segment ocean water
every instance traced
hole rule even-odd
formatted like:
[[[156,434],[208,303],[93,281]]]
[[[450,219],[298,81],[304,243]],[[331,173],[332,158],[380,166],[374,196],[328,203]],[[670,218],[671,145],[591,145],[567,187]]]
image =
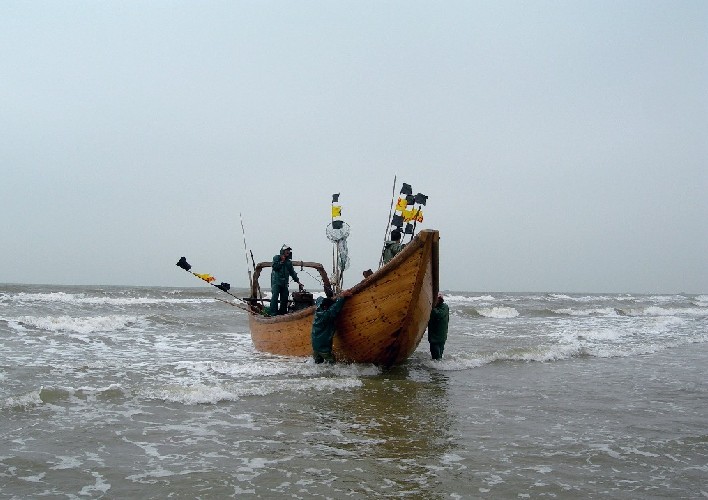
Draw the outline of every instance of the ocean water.
[[[0,285],[0,498],[439,498],[707,498],[708,490],[708,295],[524,294],[444,292],[452,313],[444,360],[431,362],[425,339],[407,363],[385,371],[373,365],[316,365],[309,359],[271,356],[252,349],[245,312],[215,299],[220,292],[209,287],[187,289]]]

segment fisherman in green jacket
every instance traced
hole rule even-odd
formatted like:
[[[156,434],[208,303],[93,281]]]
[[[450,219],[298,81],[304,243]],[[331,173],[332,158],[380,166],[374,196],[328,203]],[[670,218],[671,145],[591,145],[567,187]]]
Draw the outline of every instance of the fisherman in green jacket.
[[[299,280],[292,263],[292,254],[291,249],[288,245],[283,245],[279,254],[274,256],[272,261],[271,284],[272,297],[270,304],[270,315],[286,314],[289,292],[288,287],[289,277],[292,277],[293,281],[299,284],[301,291],[304,287]],[[278,309],[278,300],[280,297],[280,306]]]
[[[391,240],[387,240],[384,244],[383,257],[383,264],[386,264],[406,246],[400,242],[401,238],[401,233],[399,229],[395,229],[390,232]]]
[[[347,297],[351,296],[351,291],[345,290],[336,300],[321,297],[316,300],[316,308],[311,333],[311,339],[315,363],[319,364],[326,361],[330,364],[334,364],[336,360],[332,352],[333,337],[335,333],[335,320],[342,308]]]
[[[442,359],[445,343],[447,338],[449,317],[449,306],[444,302],[442,294],[438,294],[436,303],[432,310],[428,324],[428,340],[430,344],[431,359],[436,360]]]

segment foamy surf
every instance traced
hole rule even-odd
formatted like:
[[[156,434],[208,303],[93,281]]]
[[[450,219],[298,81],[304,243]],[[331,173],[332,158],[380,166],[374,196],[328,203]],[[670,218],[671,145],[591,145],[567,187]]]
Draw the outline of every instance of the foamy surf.
[[[0,298],[3,302],[8,303],[15,302],[20,303],[55,303],[97,305],[128,306],[141,305],[160,305],[193,304],[213,302],[215,298],[202,298],[132,297],[93,296],[86,294],[72,294],[63,292],[41,293],[28,293],[22,292],[15,294],[2,294]]]
[[[339,391],[347,391],[362,386],[361,380],[354,378],[321,378],[289,379],[272,379],[265,383],[261,381],[257,382],[242,381],[238,383],[227,383],[216,386],[204,384],[178,385],[172,385],[159,388],[145,388],[140,391],[140,396],[150,399],[158,399],[170,402],[188,405],[205,404],[214,404],[225,401],[236,401],[248,397],[262,397],[280,393],[296,394],[309,391],[333,393]]]
[[[185,495],[227,498],[239,493],[267,498],[298,494],[309,497],[423,496],[433,490],[458,499],[473,491],[502,499],[522,492],[547,497],[590,496],[601,490],[611,496],[696,496],[706,451],[701,436],[708,337],[704,295],[667,295],[446,293],[451,315],[444,359],[431,361],[426,336],[409,361],[392,368],[350,364],[316,365],[310,357],[281,357],[255,351],[250,338],[247,315],[216,300],[212,290],[13,286],[0,289],[0,434],[5,438],[0,452],[3,492],[17,497],[68,496],[158,497],[166,491],[183,491]]]
[[[64,332],[86,334],[98,332],[110,332],[129,328],[144,329],[148,323],[142,317],[127,315],[105,315],[107,316],[85,317],[51,316],[34,317],[30,316],[22,316],[12,319],[3,318],[12,329],[24,331],[31,330],[39,330],[47,332]]]
[[[500,306],[498,307],[486,308],[480,307],[476,308],[477,313],[481,316],[489,318],[502,319],[506,319],[515,318],[519,316],[519,312],[515,308],[511,307],[506,307]]]

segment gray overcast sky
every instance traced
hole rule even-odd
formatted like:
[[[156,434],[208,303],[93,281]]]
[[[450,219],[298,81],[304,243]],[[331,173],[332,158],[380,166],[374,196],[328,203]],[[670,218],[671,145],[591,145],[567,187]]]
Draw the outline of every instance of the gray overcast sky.
[[[394,175],[430,197],[422,226],[441,231],[441,287],[452,291],[507,291],[708,293],[708,2],[700,1],[255,1],[4,1],[0,3],[0,283],[200,285],[173,264],[184,254],[197,270],[243,287],[247,281],[239,214],[243,213],[247,242],[258,260],[269,260],[286,241],[298,257],[331,265],[331,245],[325,238],[332,193],[340,192],[344,218],[352,226],[349,247],[352,265],[344,286],[353,286],[364,269],[376,266],[387,223]]]

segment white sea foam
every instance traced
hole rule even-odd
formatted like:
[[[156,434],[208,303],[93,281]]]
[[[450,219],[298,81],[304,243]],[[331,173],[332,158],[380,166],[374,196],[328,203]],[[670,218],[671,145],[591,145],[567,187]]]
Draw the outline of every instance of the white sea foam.
[[[162,298],[140,297],[111,297],[89,296],[86,294],[71,294],[63,292],[35,293],[22,292],[12,295],[7,294],[7,297],[18,302],[64,303],[73,304],[112,305],[126,306],[137,305],[205,303],[210,303],[214,301],[214,298]]]
[[[59,460],[59,463],[54,466],[49,469],[51,470],[77,469],[83,464],[83,463],[78,456],[65,456],[59,455],[54,458]]]
[[[685,301],[686,297],[679,295],[670,295],[672,296],[664,295],[655,295],[647,298],[648,300],[653,302],[664,303],[680,301]]]
[[[286,376],[299,376],[304,377],[321,375],[323,369],[338,376],[351,377],[360,377],[375,376],[381,374],[381,368],[370,364],[351,364],[341,363],[325,366],[317,365],[309,358],[283,358],[272,361],[262,361],[255,363],[207,362],[200,366],[186,362],[179,363],[179,367],[185,368],[189,367],[201,371],[213,370],[214,372],[232,377],[250,377],[254,378]]]
[[[562,308],[552,310],[555,314],[579,317],[586,316],[603,316],[607,317],[624,316],[633,316],[637,317],[646,316],[690,316],[699,317],[708,316],[708,309],[697,308],[669,308],[657,306],[649,306],[647,307],[629,307],[615,308],[611,307],[601,308],[577,309],[573,308]]]
[[[674,308],[652,307],[647,307],[643,314],[650,316],[685,316],[708,317],[708,309],[698,308]]]
[[[1,355],[6,359],[0,370],[0,385],[5,389],[0,406],[7,446],[0,450],[0,465],[8,469],[19,485],[7,494],[18,496],[101,496],[138,487],[149,493],[177,487],[196,497],[208,487],[215,497],[262,491],[282,496],[297,488],[302,496],[332,496],[348,488],[338,479],[351,476],[368,496],[381,496],[405,488],[412,496],[442,481],[449,498],[464,498],[466,474],[460,472],[479,457],[490,457],[500,464],[518,455],[520,449],[535,451],[535,459],[478,474],[473,493],[496,495],[516,490],[531,496],[554,476],[572,451],[584,462],[556,490],[581,494],[594,491],[587,481],[596,481],[602,491],[633,491],[639,496],[666,489],[700,496],[705,489],[687,488],[677,468],[702,457],[679,431],[670,432],[678,414],[689,424],[700,422],[701,367],[705,354],[708,336],[706,317],[681,311],[683,307],[702,310],[697,297],[661,302],[642,296],[633,302],[572,300],[536,294],[489,294],[480,294],[451,305],[450,338],[443,361],[430,361],[426,341],[403,366],[389,371],[366,365],[317,366],[308,358],[278,357],[254,351],[245,318],[224,308],[175,305],[147,314],[138,306],[121,310],[78,303],[47,304],[26,302],[0,308],[0,315],[12,320],[16,331],[0,320]],[[47,333],[38,327],[17,322],[18,316],[83,318],[113,313],[143,317],[143,322],[110,334]],[[533,404],[507,404],[521,390],[562,410],[549,425],[544,426]],[[475,308],[512,305],[520,314],[515,320],[470,314]],[[549,369],[570,387],[549,392],[542,378]],[[652,429],[642,425],[649,407],[652,420],[670,431],[666,439],[657,439]],[[637,423],[600,418],[607,408],[638,416]],[[444,426],[442,436],[417,436],[427,420]],[[90,475],[111,462],[126,472],[121,477]],[[230,481],[210,485],[204,471],[231,472]],[[646,393],[657,390],[677,397],[647,406]],[[14,457],[31,454],[50,458],[18,468]],[[447,422],[457,418],[464,429],[480,429],[484,439],[476,440]],[[67,447],[61,450],[38,435],[61,436]],[[323,428],[311,425],[313,408],[330,423]],[[416,394],[446,410],[431,413]],[[491,421],[501,425],[503,433],[483,433]],[[410,396],[403,408],[386,394]],[[341,407],[330,403],[354,397],[357,404]],[[597,386],[609,381],[602,398],[595,398]],[[431,451],[423,456],[406,452],[421,446]],[[631,359],[635,354],[653,351],[662,354]],[[566,315],[549,314],[550,309],[571,309]],[[73,341],[78,335],[90,340],[91,346]],[[273,466],[274,455],[291,462]],[[706,473],[705,466],[697,465],[689,473]],[[49,481],[57,475],[69,477],[69,482]],[[50,378],[52,386],[30,391]],[[562,360],[554,366],[525,365]],[[101,295],[84,287],[75,291]],[[125,297],[142,293],[129,288]],[[145,293],[159,298],[160,289]],[[199,291],[185,296],[205,297]],[[593,356],[618,359],[591,360]],[[112,289],[111,297],[124,297]]]
[[[95,396],[105,394],[117,394],[125,396],[126,392],[123,387],[119,384],[109,384],[111,385],[98,387],[84,386],[80,387],[73,391],[76,395],[77,394],[84,396]]]
[[[492,302],[497,300],[492,295],[474,296],[452,295],[448,295],[444,294],[443,296],[445,301],[451,303],[465,303],[488,302]]]
[[[344,379],[314,378],[316,379],[292,379],[264,381],[259,381],[255,383],[243,382],[236,384],[228,384],[212,386],[204,384],[195,384],[187,386],[179,385],[168,386],[158,389],[152,389],[146,388],[141,391],[142,396],[151,399],[157,399],[190,405],[201,404],[215,404],[221,401],[232,401],[251,396],[266,396],[274,393],[289,392],[298,393],[311,390],[322,392],[332,392],[340,390],[349,390],[362,386],[361,380],[352,378]]]
[[[608,308],[575,309],[571,308],[564,308],[553,310],[553,312],[560,315],[575,316],[581,317],[584,316],[618,316],[617,309],[608,307]]]
[[[607,453],[610,457],[621,460],[622,459],[621,454],[611,449],[609,444],[590,444],[590,448]]]
[[[13,409],[26,408],[41,405],[42,401],[40,397],[40,391],[31,391],[27,393],[9,397],[0,402],[0,409]]]
[[[497,361],[522,361],[549,362],[569,359],[577,356],[582,353],[578,345],[547,345],[545,346],[540,346],[521,351],[505,352],[504,351],[496,352],[486,357],[489,363]]]
[[[110,490],[111,486],[100,473],[96,472],[91,473],[95,480],[94,485],[88,485],[84,486],[78,494],[81,496],[92,496],[93,493],[98,492],[105,494]]]
[[[640,450],[638,448],[634,447],[622,447],[621,449],[627,454],[634,454],[646,457],[659,457],[660,455],[653,453]]]
[[[565,294],[553,294],[553,293],[546,296],[546,300],[556,300],[586,303],[590,302],[625,301],[632,301],[636,300],[634,296],[628,295],[619,295],[615,296],[599,295],[573,296]]]
[[[508,319],[518,317],[519,313],[516,309],[512,307],[508,307],[500,306],[501,307],[483,308],[476,308],[477,312],[482,316],[490,318],[503,319]]]
[[[453,354],[446,354],[442,360],[424,360],[423,364],[433,369],[441,371],[460,371],[479,367],[497,362],[512,361],[539,362],[550,362],[569,359],[581,355],[583,350],[578,343],[572,344],[547,345],[521,350],[498,351],[486,354],[479,354],[460,352]]]
[[[128,393],[120,384],[111,384],[110,385],[99,387],[83,386],[78,388],[70,386],[44,386],[39,389],[20,396],[15,397],[8,400],[12,406],[23,406],[52,405],[59,401],[68,401],[91,400],[113,395],[124,396]]]
[[[446,354],[443,359],[439,360],[425,359],[423,362],[424,365],[435,370],[444,371],[460,371],[480,367],[490,362],[474,355],[462,352],[451,354]]]
[[[584,324],[577,324],[571,329],[561,330],[550,336],[558,338],[559,344],[571,355],[583,355],[604,358],[625,357],[655,353],[669,348],[696,342],[704,342],[708,334],[702,335],[681,336],[672,334],[683,326],[688,320],[670,316],[646,317],[636,321],[631,319],[617,318],[621,322],[614,321],[608,322],[602,318],[591,319]]]
[[[17,330],[35,329],[52,332],[64,332],[86,334],[98,332],[107,332],[134,327],[144,328],[146,321],[142,318],[138,316],[124,315],[110,315],[106,316],[84,317],[75,318],[68,316],[45,316],[41,317],[29,316],[21,316],[12,320],[6,319],[10,327]]]
[[[621,328],[620,326],[608,325],[610,326],[598,327],[589,327],[580,331],[576,330],[563,332],[560,334],[563,341],[570,343],[577,341],[582,341],[586,343],[591,342],[599,342],[616,341],[624,337],[632,337],[633,335],[630,330]]]
[[[708,317],[708,309],[697,307],[692,308],[688,307],[682,308],[677,308],[654,306],[649,306],[647,307],[638,307],[622,308],[617,310],[623,315],[630,316],[651,316],[655,317],[662,316],[677,316],[700,317]]]

